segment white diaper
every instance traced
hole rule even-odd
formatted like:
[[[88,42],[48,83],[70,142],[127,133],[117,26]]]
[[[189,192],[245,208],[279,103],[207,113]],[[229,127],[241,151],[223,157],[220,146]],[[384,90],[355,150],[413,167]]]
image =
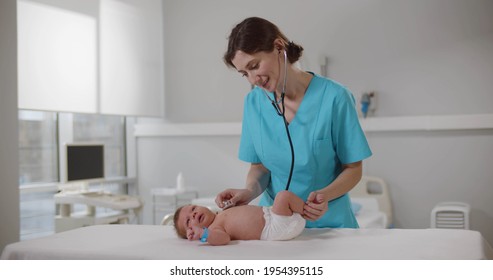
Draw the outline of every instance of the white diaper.
[[[304,218],[298,213],[295,213],[291,216],[283,216],[276,214],[271,211],[271,207],[263,207],[264,217],[265,221],[265,225],[260,238],[262,240],[287,240],[292,239],[298,236],[303,230],[305,226],[306,222]]]

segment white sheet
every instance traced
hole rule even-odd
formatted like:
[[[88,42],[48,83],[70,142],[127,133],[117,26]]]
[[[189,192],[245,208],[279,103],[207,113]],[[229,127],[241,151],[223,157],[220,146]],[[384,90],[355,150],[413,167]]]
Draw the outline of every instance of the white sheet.
[[[2,253],[1,259],[172,259],[176,260],[189,259],[301,259],[437,259],[493,259],[493,252],[479,232],[464,230],[426,229],[306,229],[300,237],[290,241],[234,241],[231,245],[215,247],[177,238],[172,226],[122,225],[96,225],[77,229],[42,238],[20,242],[8,245]]]

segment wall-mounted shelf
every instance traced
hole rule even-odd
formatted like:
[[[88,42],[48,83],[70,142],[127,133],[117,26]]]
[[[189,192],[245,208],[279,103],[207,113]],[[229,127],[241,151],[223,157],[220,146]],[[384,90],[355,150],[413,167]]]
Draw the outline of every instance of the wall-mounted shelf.
[[[173,136],[237,136],[241,135],[241,122],[236,122],[234,123],[190,123],[158,124],[154,123],[148,124],[135,124],[135,136],[140,137],[150,137]]]
[[[364,131],[369,132],[406,131],[433,131],[456,130],[464,130],[493,129],[493,114],[473,114],[469,115],[448,115],[424,116],[377,117],[364,119],[359,120]],[[190,123],[172,124],[168,123],[164,124],[160,123],[142,124],[135,125],[135,137],[161,137],[184,136],[239,136],[241,133],[241,123],[237,122],[235,123]]]
[[[477,114],[475,115],[459,115],[415,116],[389,117],[381,117],[362,119],[360,120],[363,130],[370,132],[397,131],[432,131],[455,130],[489,129],[493,129],[493,114]]]

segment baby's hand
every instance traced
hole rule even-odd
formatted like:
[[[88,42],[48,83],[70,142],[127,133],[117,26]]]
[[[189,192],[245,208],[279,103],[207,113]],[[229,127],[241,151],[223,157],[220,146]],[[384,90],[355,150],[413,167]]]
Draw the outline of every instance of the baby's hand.
[[[186,233],[187,235],[187,239],[190,241],[196,240],[200,240],[200,236],[201,237],[203,233],[203,229],[201,227],[193,226],[190,228],[188,228]]]

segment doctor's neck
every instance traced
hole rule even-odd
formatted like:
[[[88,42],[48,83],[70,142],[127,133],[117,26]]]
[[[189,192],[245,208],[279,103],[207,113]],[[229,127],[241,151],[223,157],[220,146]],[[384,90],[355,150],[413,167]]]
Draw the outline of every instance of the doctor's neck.
[[[294,100],[303,96],[313,76],[309,73],[303,71],[295,66],[290,66],[292,67],[288,67],[287,79],[285,91],[285,98],[289,99]],[[282,82],[281,80],[280,85],[276,91],[276,96],[280,97],[282,90]]]

